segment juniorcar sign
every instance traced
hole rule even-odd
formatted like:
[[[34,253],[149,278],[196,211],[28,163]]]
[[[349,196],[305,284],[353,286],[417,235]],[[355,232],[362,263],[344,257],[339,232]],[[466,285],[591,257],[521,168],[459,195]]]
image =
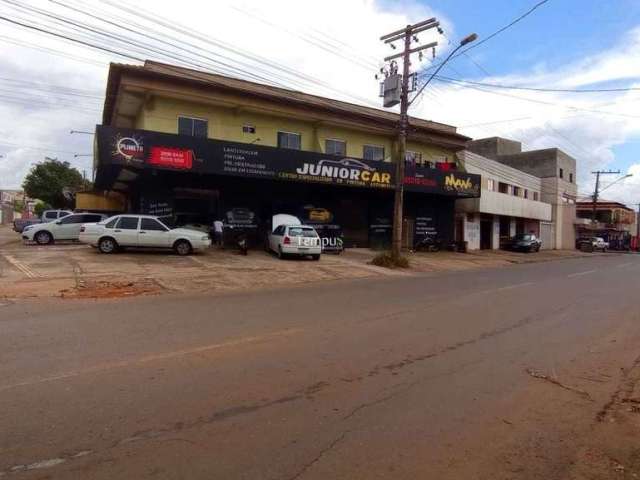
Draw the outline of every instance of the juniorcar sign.
[[[133,167],[192,172],[202,174],[226,175],[231,176],[368,188],[391,189],[395,187],[395,168],[393,163],[324,155],[320,153],[206,139],[147,131],[97,126],[98,154],[98,179],[100,179],[100,170],[111,165],[126,165]],[[480,176],[470,174],[417,167],[407,168],[404,180],[405,190],[454,196],[475,197],[480,195]]]

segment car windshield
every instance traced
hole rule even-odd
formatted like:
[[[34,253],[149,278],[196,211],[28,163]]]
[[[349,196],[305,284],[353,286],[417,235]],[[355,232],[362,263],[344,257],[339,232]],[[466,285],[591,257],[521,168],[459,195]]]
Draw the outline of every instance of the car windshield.
[[[515,236],[515,240],[520,241],[527,241],[532,239],[532,235],[528,234],[519,234]]]
[[[296,227],[290,227],[289,230],[289,235],[292,236],[314,237],[318,236],[317,235],[314,229],[310,228]]]

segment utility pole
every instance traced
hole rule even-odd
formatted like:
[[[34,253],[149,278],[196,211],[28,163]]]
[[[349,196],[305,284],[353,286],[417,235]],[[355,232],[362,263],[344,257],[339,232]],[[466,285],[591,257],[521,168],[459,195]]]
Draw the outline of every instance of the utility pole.
[[[403,201],[407,137],[409,128],[409,122],[408,109],[416,99],[433,77],[452,56],[459,49],[478,38],[476,34],[472,34],[464,38],[460,43],[439,66],[420,89],[413,99],[409,100],[409,93],[416,89],[409,86],[417,84],[416,77],[410,74],[411,54],[419,53],[421,61],[424,49],[432,49],[435,58],[435,48],[438,44],[434,42],[411,49],[411,42],[419,42],[417,34],[436,27],[441,34],[440,23],[434,17],[382,36],[380,40],[395,49],[393,42],[400,40],[403,44],[403,52],[383,58],[385,62],[391,62],[389,71],[381,70],[386,76],[383,86],[385,100],[384,107],[391,107],[400,103],[400,116],[398,128],[398,145],[396,163],[392,247],[391,255],[395,260],[401,256],[403,220]],[[397,85],[398,77],[395,59],[402,59],[403,65],[400,86]]]
[[[593,197],[592,218],[592,222],[594,229],[596,222],[597,205],[599,193],[599,189],[600,175],[613,174],[618,174],[622,173],[619,170],[615,171],[610,170],[604,171],[596,171],[590,172],[596,175],[596,180],[594,193]]]
[[[386,57],[385,62],[391,61],[397,58],[402,58],[403,64],[400,91],[400,119],[398,129],[398,145],[395,174],[395,188],[393,222],[392,245],[391,256],[396,259],[401,256],[403,217],[403,201],[407,134],[409,126],[408,110],[409,106],[410,58],[412,53],[416,53],[428,48],[435,48],[437,41],[411,50],[411,41],[418,41],[417,33],[440,26],[435,18],[431,18],[380,37],[380,40],[390,45],[395,49],[393,41],[402,40],[404,50],[398,54]],[[398,75],[393,70],[390,75]],[[385,106],[393,106],[385,102]]]

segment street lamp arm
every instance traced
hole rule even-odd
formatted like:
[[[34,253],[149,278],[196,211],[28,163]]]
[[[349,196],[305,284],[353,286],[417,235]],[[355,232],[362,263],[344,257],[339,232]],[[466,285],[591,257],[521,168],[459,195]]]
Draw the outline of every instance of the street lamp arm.
[[[464,38],[456,48],[450,52],[450,53],[443,62],[441,62],[436,70],[431,74],[427,80],[421,87],[413,98],[408,102],[408,106],[410,106],[422,92],[425,88],[443,67],[451,58],[458,50],[467,44],[473,42],[478,36],[474,33]]]
[[[600,189],[600,193],[608,188],[621,181],[633,176],[633,174],[628,174],[626,175],[621,177],[617,179],[608,185]]]

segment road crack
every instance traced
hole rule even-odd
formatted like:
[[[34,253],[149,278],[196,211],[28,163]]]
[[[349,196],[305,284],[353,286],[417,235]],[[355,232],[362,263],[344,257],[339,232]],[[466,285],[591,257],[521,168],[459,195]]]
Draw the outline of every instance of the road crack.
[[[344,440],[347,434],[350,433],[350,430],[346,430],[337,437],[331,441],[328,445],[321,449],[315,457],[301,467],[293,476],[287,477],[287,480],[296,480],[306,473],[310,468],[321,460],[323,456],[332,450],[340,443]]]

